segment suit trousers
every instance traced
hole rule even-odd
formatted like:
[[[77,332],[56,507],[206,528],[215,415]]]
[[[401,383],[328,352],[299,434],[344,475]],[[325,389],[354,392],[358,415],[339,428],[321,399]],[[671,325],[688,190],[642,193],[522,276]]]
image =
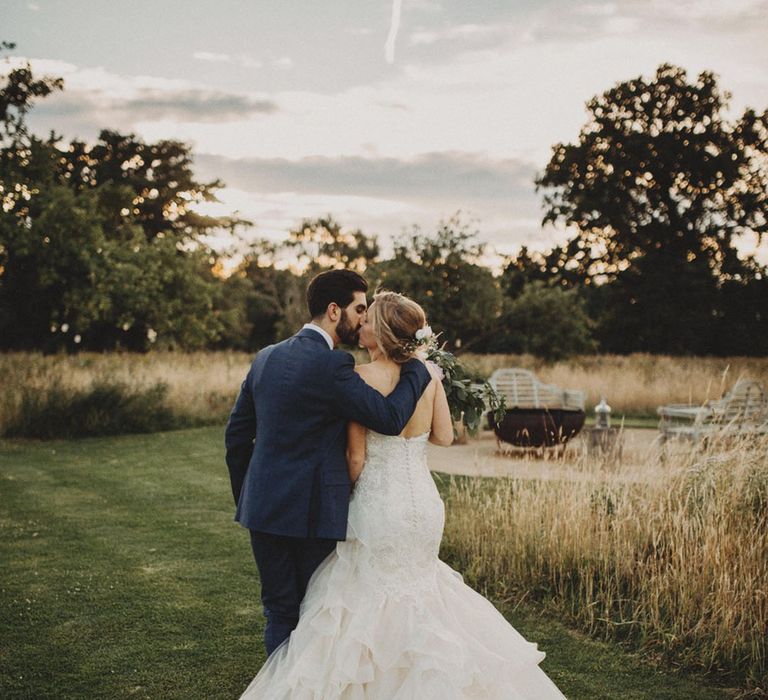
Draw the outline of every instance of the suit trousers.
[[[261,580],[261,599],[266,620],[265,635],[265,645],[268,656],[287,638],[298,623],[300,605],[312,574],[327,556],[335,550],[337,540],[317,538],[297,538],[266,533],[250,530],[251,544]]]

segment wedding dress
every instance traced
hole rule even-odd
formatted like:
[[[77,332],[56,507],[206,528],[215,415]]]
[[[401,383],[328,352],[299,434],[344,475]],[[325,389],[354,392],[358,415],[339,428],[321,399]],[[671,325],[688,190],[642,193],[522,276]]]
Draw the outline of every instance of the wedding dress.
[[[444,524],[444,506],[427,467],[426,452],[428,434],[412,438],[385,436],[368,430],[366,441],[366,462],[350,503],[347,537],[319,567],[309,582],[296,630],[271,655],[240,700],[469,700],[552,700],[565,698],[538,665],[545,655],[525,640],[486,599],[464,584],[460,575],[437,558]]]

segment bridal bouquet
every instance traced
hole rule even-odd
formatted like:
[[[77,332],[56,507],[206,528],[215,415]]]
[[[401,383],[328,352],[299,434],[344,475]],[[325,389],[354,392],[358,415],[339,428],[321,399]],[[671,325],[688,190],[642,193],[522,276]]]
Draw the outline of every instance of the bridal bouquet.
[[[437,337],[428,325],[416,332],[415,351],[423,358],[437,365],[442,374],[442,383],[446,393],[451,414],[453,421],[462,421],[470,433],[476,433],[479,428],[483,415],[489,411],[493,412],[495,421],[499,423],[503,420],[506,408],[505,397],[497,393],[487,381],[481,383],[473,381],[472,376],[453,354],[438,345]]]

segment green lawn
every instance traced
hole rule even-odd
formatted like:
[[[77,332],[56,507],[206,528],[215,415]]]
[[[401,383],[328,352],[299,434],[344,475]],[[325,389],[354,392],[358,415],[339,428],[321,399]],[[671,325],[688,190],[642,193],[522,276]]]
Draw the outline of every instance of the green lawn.
[[[261,638],[263,621],[258,598],[258,582],[246,533],[232,522],[232,503],[223,459],[222,428],[203,428],[167,433],[65,442],[0,442],[0,623],[0,695],[3,699],[134,698],[205,700],[236,698],[264,660]],[[637,657],[571,632],[555,621],[540,618],[530,610],[517,610],[508,615],[515,626],[549,654],[543,667],[571,699],[672,700],[714,700],[731,696],[726,691],[704,686],[698,680],[652,669]]]

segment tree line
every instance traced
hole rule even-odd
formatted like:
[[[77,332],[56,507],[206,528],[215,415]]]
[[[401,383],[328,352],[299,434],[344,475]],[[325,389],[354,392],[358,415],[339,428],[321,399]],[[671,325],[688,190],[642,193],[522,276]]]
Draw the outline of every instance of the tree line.
[[[233,233],[251,224],[237,216],[209,217],[195,212],[198,203],[214,200],[223,182],[199,182],[194,176],[190,146],[170,139],[149,144],[133,135],[104,129],[95,143],[68,141],[53,132],[44,138],[31,133],[25,119],[34,102],[64,88],[61,79],[35,76],[28,64],[6,71],[0,93],[0,350],[145,350],[153,348],[254,350],[294,332],[306,319],[303,293],[308,278],[319,270],[341,265],[362,271],[373,285],[404,292],[423,303],[432,324],[452,350],[483,352],[529,352],[550,360],[593,351],[760,355],[768,353],[768,275],[754,256],[737,254],[736,244],[742,236],[762,240],[768,223],[768,114],[748,110],[734,122],[724,118],[729,98],[709,72],[690,80],[683,69],[663,64],[652,78],[623,82],[588,102],[588,118],[576,143],[554,145],[551,159],[535,183],[544,201],[543,223],[565,225],[573,236],[564,244],[547,251],[519,250],[496,275],[480,263],[484,250],[477,232],[459,213],[428,232],[415,227],[395,240],[393,252],[385,258],[375,235],[344,227],[330,215],[302,221],[281,243],[255,240],[234,270],[228,270],[228,259],[206,244],[206,235],[224,229]]]

